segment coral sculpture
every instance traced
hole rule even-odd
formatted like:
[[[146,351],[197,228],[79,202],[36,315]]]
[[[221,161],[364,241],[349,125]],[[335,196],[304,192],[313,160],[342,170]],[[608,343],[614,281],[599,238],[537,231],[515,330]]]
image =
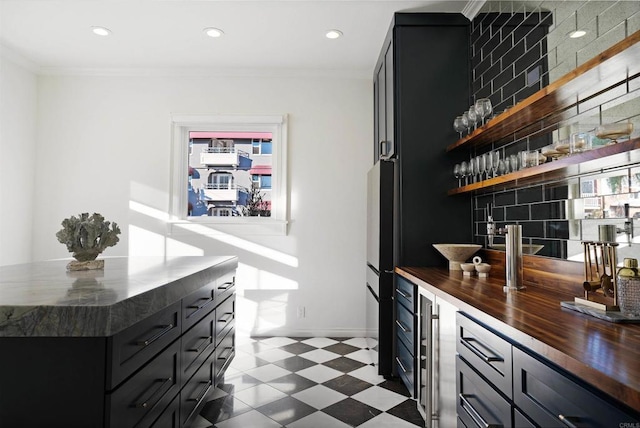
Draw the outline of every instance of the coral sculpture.
[[[72,216],[62,221],[63,228],[57,232],[56,236],[61,243],[65,244],[67,248],[72,254],[75,259],[81,262],[89,261],[93,260],[108,247],[116,245],[119,241],[118,235],[121,231],[117,224],[106,221],[102,215],[95,213],[91,216],[87,213],[82,213],[78,217]]]

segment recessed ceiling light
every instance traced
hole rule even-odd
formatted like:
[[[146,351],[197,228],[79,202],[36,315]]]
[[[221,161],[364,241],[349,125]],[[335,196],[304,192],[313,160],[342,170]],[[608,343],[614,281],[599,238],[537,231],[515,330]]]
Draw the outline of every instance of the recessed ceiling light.
[[[223,31],[217,28],[209,27],[204,29],[203,30],[203,31],[207,36],[217,38],[217,37],[221,37],[224,33]]]
[[[91,28],[93,33],[100,36],[107,36],[111,34],[112,32],[108,29],[104,27],[96,26],[92,26]]]
[[[584,36],[585,34],[586,36],[586,31],[582,30],[577,30],[569,33],[569,37],[572,38],[579,38]]]
[[[344,34],[340,31],[335,29],[334,29],[327,31],[328,32],[324,35],[328,38],[331,39],[336,39],[342,36]]]

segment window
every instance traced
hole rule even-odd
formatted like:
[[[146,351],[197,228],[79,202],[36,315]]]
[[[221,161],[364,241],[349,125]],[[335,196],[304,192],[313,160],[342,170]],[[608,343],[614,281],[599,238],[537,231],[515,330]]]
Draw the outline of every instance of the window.
[[[173,121],[171,213],[174,223],[187,222],[209,223],[256,224],[265,225],[273,231],[277,229],[286,233],[287,198],[286,187],[286,116],[173,116]]]

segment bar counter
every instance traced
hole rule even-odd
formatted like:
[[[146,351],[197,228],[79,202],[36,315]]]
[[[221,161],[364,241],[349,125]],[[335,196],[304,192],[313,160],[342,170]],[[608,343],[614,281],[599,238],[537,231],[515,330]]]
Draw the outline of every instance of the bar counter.
[[[496,275],[485,278],[463,276],[462,271],[449,271],[443,268],[396,267],[396,273],[457,307],[513,341],[537,353],[581,379],[635,410],[640,412],[640,324],[627,324],[613,323],[561,307],[560,302],[573,300],[574,295],[528,284],[526,289],[519,291],[503,292],[504,277]]]

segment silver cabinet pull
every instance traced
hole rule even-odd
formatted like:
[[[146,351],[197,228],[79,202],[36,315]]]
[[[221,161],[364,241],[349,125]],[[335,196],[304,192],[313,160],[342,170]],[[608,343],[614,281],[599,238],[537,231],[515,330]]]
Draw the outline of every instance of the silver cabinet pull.
[[[579,418],[575,417],[565,416],[561,414],[557,417],[569,428],[579,428],[571,421],[574,420],[579,420]]]
[[[227,312],[223,314],[221,318],[218,319],[218,322],[226,323],[230,321],[233,317],[234,314],[230,312]]]
[[[201,337],[202,341],[201,341],[200,345],[194,348],[191,348],[186,351],[191,352],[193,352],[200,353],[210,342],[212,340],[212,336],[207,336],[209,337]]]
[[[135,342],[138,344],[137,345],[146,347],[157,340],[162,337],[170,331],[174,326],[172,323],[165,326],[160,326],[161,329],[163,329],[153,336],[147,339],[142,340]]]
[[[233,286],[234,284],[233,280],[232,282],[226,282],[219,286],[218,285],[218,290],[226,290]]]
[[[396,289],[396,293],[399,294],[406,299],[409,300],[413,297],[409,294],[404,293],[402,290],[398,289]]]
[[[195,304],[194,304],[187,306],[190,309],[196,309],[196,311],[194,313],[203,308],[213,301],[213,299],[209,297],[204,297],[197,300],[198,301],[205,300],[205,302],[199,305]]]
[[[408,333],[411,331],[405,327],[399,320],[395,320],[396,323],[403,332]]]
[[[404,373],[407,373],[407,370],[406,369],[398,357],[396,357],[396,361],[397,363],[400,367]]]
[[[225,360],[229,358],[233,352],[233,347],[227,347],[223,349],[229,351],[226,356],[219,356],[218,359],[221,360]]]
[[[476,342],[481,344],[484,348],[490,349],[474,338],[461,337],[461,341],[463,345],[471,351],[477,356],[487,363],[496,362],[502,362],[505,360],[501,357],[496,355],[492,356],[488,356],[475,346],[471,342]]]
[[[484,419],[470,403],[467,398],[464,394],[459,394],[459,397],[462,402],[462,407],[472,419],[477,426],[483,428],[503,428],[503,424],[491,424],[487,423]]]
[[[142,402],[135,403],[133,407],[140,408],[147,408],[151,404],[156,404],[152,402],[152,401],[156,395],[158,395],[160,391],[162,391],[167,383],[170,383],[174,380],[170,377],[166,379],[160,379],[153,382],[155,383],[162,382],[158,388],[154,392],[149,395],[148,399]],[[146,395],[147,390],[146,392],[140,395]]]
[[[212,384],[211,380],[210,380],[206,382],[199,382],[205,385],[204,386],[201,391],[196,398],[190,398],[186,401],[194,401],[198,402],[202,401],[207,394],[211,388]]]

